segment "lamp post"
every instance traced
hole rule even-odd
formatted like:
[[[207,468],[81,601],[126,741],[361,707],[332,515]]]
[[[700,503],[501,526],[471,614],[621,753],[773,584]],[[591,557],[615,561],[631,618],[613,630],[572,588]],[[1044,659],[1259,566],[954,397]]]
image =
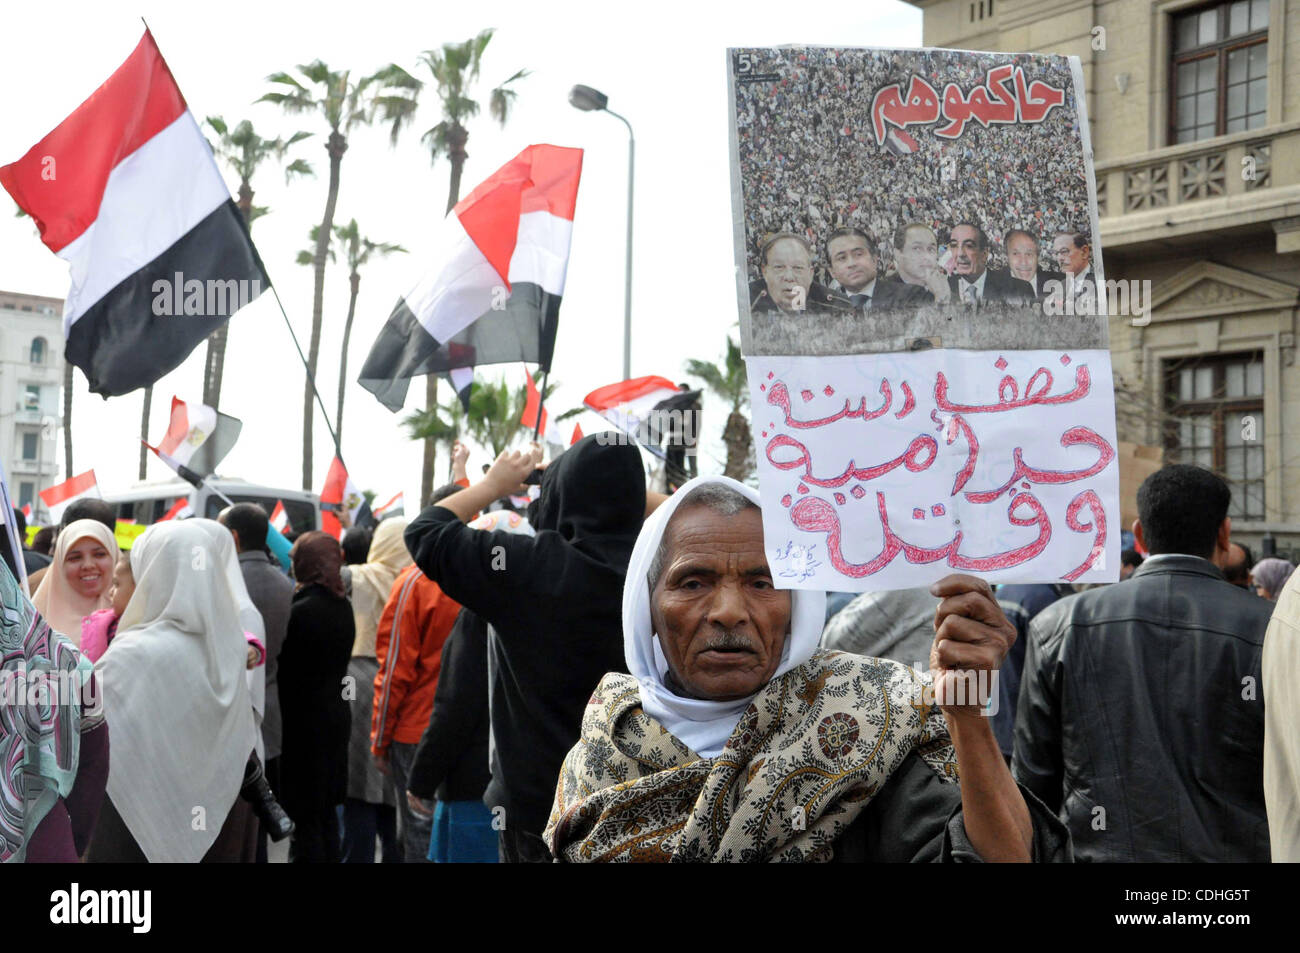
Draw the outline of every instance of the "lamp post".
[[[629,133],[628,159],[627,237],[626,242],[624,343],[623,362],[623,379],[631,378],[631,305],[633,256],[633,204],[635,141],[633,131],[629,121],[623,116],[607,108],[608,97],[594,88],[583,85],[575,85],[570,92],[569,101],[575,108],[585,111],[604,111],[623,122]]]

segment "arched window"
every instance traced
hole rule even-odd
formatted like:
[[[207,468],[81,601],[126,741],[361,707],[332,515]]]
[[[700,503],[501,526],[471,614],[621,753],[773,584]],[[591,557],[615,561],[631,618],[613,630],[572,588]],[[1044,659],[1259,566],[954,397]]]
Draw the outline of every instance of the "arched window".
[[[43,365],[45,362],[47,343],[43,337],[36,337],[31,341],[30,356],[30,363],[36,365]]]

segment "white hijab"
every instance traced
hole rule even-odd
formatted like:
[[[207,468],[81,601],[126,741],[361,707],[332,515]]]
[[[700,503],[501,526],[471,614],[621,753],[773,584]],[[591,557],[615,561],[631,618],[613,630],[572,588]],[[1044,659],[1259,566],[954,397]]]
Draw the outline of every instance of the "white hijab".
[[[216,544],[219,564],[228,577],[230,587],[236,594],[240,608],[240,621],[245,632],[251,633],[266,647],[266,636],[264,622],[259,611],[248,594],[232,536],[227,528],[216,521],[203,518],[190,518],[188,522],[205,530]],[[265,711],[265,663],[252,669],[244,669],[256,721],[256,750],[260,759],[265,757],[262,729]]]
[[[638,679],[643,710],[663,725],[674,736],[704,758],[719,756],[740,718],[755,696],[729,701],[709,701],[678,696],[663,683],[669,666],[651,625],[648,573],[670,518],[687,495],[698,486],[716,484],[731,488],[756,504],[760,503],[758,492],[725,476],[698,477],[687,482],[646,520],[636,542],[628,568],[623,597],[623,624],[626,662],[630,673]],[[806,661],[817,650],[825,614],[825,592],[794,589],[792,596],[791,630],[786,639],[781,661],[772,678],[777,678]]]
[[[107,793],[149,862],[197,862],[213,844],[241,788],[245,765],[257,737],[246,678],[245,618],[240,601],[248,597],[242,585],[234,586],[221,537],[192,520],[156,523],[137,539],[130,553],[136,588],[121,617],[116,636],[97,664],[113,739]]]

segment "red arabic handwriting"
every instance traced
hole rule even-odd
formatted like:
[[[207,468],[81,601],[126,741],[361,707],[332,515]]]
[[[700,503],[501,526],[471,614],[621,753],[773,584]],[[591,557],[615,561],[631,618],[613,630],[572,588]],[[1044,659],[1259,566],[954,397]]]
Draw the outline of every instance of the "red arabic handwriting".
[[[767,403],[778,407],[783,411],[785,424],[790,427],[800,429],[808,429],[824,426],[844,418],[859,418],[865,421],[873,420],[884,415],[892,406],[892,391],[887,379],[882,378],[880,388],[883,401],[881,407],[874,411],[866,411],[866,397],[861,398],[857,409],[852,409],[851,401],[846,399],[842,410],[833,415],[815,420],[802,421],[796,420],[791,415],[789,391],[786,385],[780,381],[775,382],[767,393]],[[915,402],[908,386],[905,382],[903,387],[910,403],[903,410],[908,413]]]
[[[1079,445],[1093,446],[1098,452],[1098,459],[1093,465],[1082,470],[1070,471],[1059,471],[1035,468],[1024,464],[1021,447],[1015,447],[1012,454],[1014,466],[1012,476],[1000,487],[995,490],[965,493],[966,500],[976,503],[992,502],[1018,482],[1023,480],[1039,484],[1058,484],[1072,482],[1096,475],[1106,468],[1115,456],[1115,450],[1099,435],[1088,427],[1077,426],[1069,429],[1060,437],[1060,443],[1063,448]]]
[[[837,571],[852,578],[862,578],[880,571],[902,553],[908,563],[926,564],[945,559],[952,568],[979,571],[991,571],[1016,566],[1040,554],[1051,540],[1052,528],[1047,513],[1039,501],[1030,493],[1019,493],[1009,504],[1007,513],[1010,523],[1019,526],[1038,526],[1038,537],[1029,543],[1011,550],[986,556],[967,556],[959,553],[964,534],[959,529],[950,541],[939,547],[922,547],[907,543],[894,532],[890,525],[883,492],[877,492],[877,506],[884,537],[881,552],[866,563],[852,563],[844,557],[842,549],[842,531],[838,515],[831,504],[817,497],[806,497],[796,502],[789,513],[795,526],[806,532],[825,534],[828,557]],[[1022,516],[1016,513],[1022,507],[1028,507],[1032,515]]]
[[[984,405],[971,405],[952,403],[948,397],[949,384],[945,374],[941,371],[937,373],[934,391],[934,399],[938,409],[954,413],[973,413],[998,412],[1031,406],[1064,404],[1083,399],[1090,393],[1091,381],[1087,365],[1082,363],[1076,367],[1074,390],[1067,393],[1048,397],[1053,381],[1052,373],[1042,366],[1033,373],[1026,384],[1024,396],[1020,396],[1018,385],[1010,375],[1004,376],[998,386],[999,403]]]
[[[836,477],[820,478],[811,475],[812,461],[810,453],[802,443],[788,435],[778,434],[769,441],[766,448],[767,459],[777,468],[783,470],[792,470],[802,465],[804,470],[799,479],[806,483],[827,488],[841,487],[852,480],[867,481],[888,473],[901,465],[911,472],[922,472],[935,462],[938,452],[938,444],[934,437],[924,434],[917,436],[899,456],[870,468],[855,468],[855,460],[850,460],[845,471]],[[797,449],[798,456],[792,459],[778,459],[773,453],[787,447]]]
[[[1064,104],[1064,90],[1039,80],[1027,83],[1022,68],[1007,64],[987,70],[984,86],[974,86],[968,95],[955,83],[948,83],[941,98],[932,85],[917,75],[912,75],[905,95],[902,82],[878,89],[872,99],[872,122],[878,145],[883,145],[890,125],[902,128],[911,125],[936,123],[941,117],[947,120],[946,125],[935,129],[935,136],[954,140],[961,135],[967,122],[973,119],[987,128],[992,124],[1042,122],[1053,108]]]

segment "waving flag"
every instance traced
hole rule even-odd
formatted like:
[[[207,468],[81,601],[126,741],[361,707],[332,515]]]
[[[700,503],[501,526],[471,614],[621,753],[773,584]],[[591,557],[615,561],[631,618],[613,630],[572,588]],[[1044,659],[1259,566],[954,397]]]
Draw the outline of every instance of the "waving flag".
[[[404,515],[404,492],[399,492],[387,502],[378,507],[373,509],[373,515],[376,520],[381,520],[388,517],[400,516]]]
[[[172,400],[171,413],[167,433],[157,446],[157,451],[170,455],[176,461],[203,477],[211,474],[233,446],[242,430],[242,423],[239,419],[223,414],[205,404],[190,404],[174,396]]]
[[[194,513],[188,497],[180,497],[159,520],[159,522],[177,519],[184,519],[192,517]]]
[[[270,517],[270,525],[282,534],[287,534],[293,532],[293,528],[282,501],[278,500]]]
[[[395,306],[363,365],[358,382],[391,411],[402,409],[411,377],[478,365],[516,361],[550,366],[565,278],[583,150],[549,145],[531,145],[497,171],[454,207],[443,223],[431,269]]]
[[[181,363],[195,347],[269,284],[246,229],[205,140],[148,30],[130,56],[85,102],[19,160],[0,168],[0,183],[36,223],[44,244],[70,264],[72,281],[63,312],[67,359],[86,373],[91,392],[114,397],[151,384]]]
[[[99,496],[98,488],[94,470],[92,469],[75,476],[61,483],[40,491],[39,496],[46,506],[51,508],[70,502],[75,499],[91,495]]]
[[[531,373],[526,372],[526,397],[525,406],[522,412],[520,423],[530,431],[537,430],[544,441],[563,445],[563,437],[543,405],[543,398]],[[540,426],[537,424],[540,413]]]
[[[357,490],[341,459],[335,455],[332,461],[320,496],[322,523],[322,529],[336,538],[342,538],[343,528],[338,514],[346,512],[351,526],[357,525],[365,502],[364,498]]]
[[[584,434],[579,424],[575,423],[571,439],[570,440],[570,446],[574,445],[584,437]]]

